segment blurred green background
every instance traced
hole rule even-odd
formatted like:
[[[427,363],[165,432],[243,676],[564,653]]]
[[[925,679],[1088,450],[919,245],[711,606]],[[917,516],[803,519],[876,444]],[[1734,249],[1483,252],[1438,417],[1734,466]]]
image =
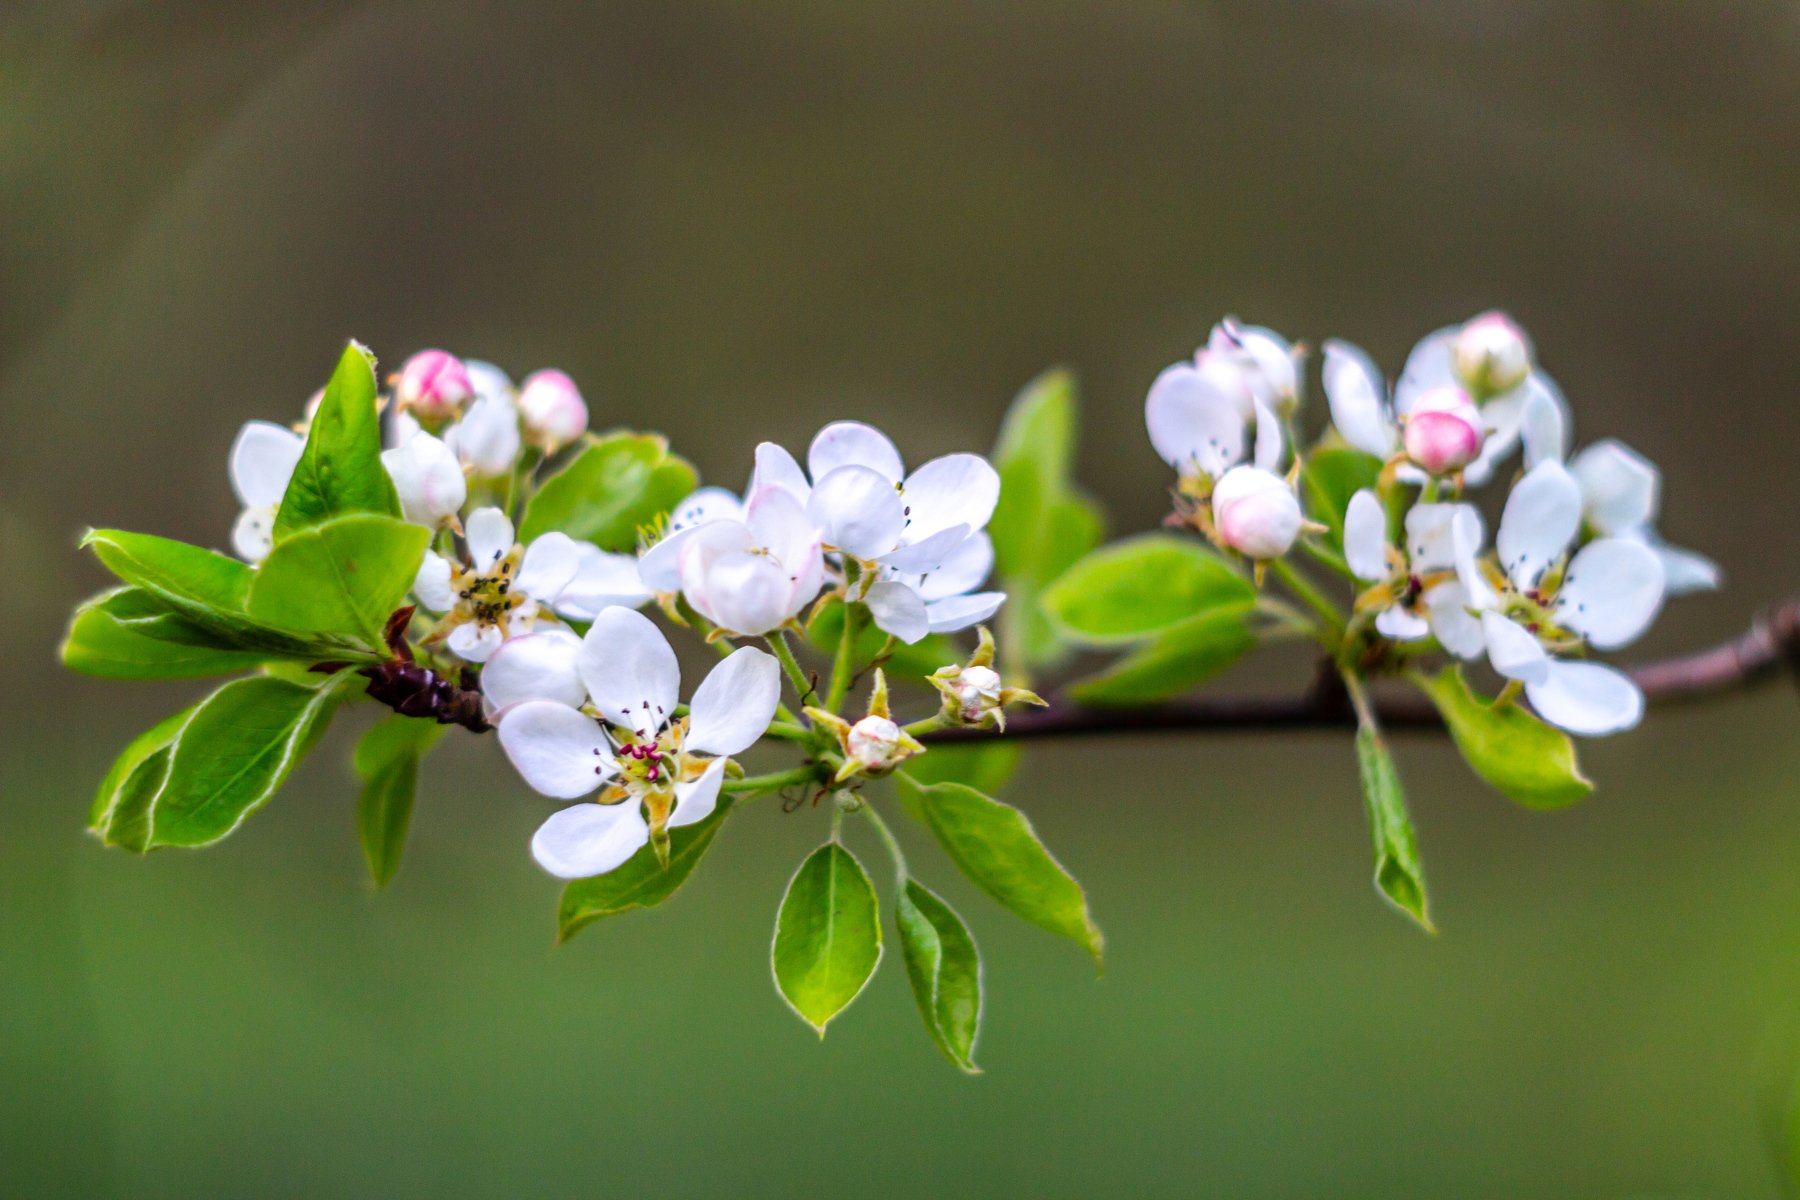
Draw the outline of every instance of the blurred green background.
[[[72,546],[84,524],[117,524],[222,545],[234,512],[223,465],[238,422],[291,416],[353,334],[393,363],[424,344],[576,375],[600,423],[665,428],[711,479],[738,485],[758,437],[799,447],[826,418],[863,415],[888,427],[912,459],[987,444],[1011,391],[1051,361],[1079,369],[1090,405],[1079,469],[1126,532],[1157,521],[1165,477],[1141,430],[1143,389],[1227,310],[1298,336],[1358,339],[1392,371],[1418,334],[1496,304],[1521,318],[1576,407],[1579,436],[1623,435],[1668,472],[1666,532],[1721,559],[1728,589],[1674,606],[1638,654],[1717,639],[1799,580],[1794,349],[1800,328],[1800,15],[1787,4],[970,2],[283,4],[25,0],[0,11],[0,582],[11,654],[0,737],[0,1192],[10,1196],[726,1195],[1777,1196],[1768,1130],[1800,1059],[1800,710],[1789,687],[1667,714],[1584,755],[1601,791],[1576,811],[1532,815],[1487,792],[1430,738],[1400,745],[1442,936],[1427,940],[1376,900],[1348,740],[1332,736],[1074,743],[1036,749],[1008,792],[1087,885],[1112,946],[1108,975],[963,887],[937,851],[905,829],[919,872],[963,909],[988,959],[985,1078],[959,1078],[919,1031],[897,960],[820,1045],[772,995],[765,956],[779,889],[826,819],[764,803],[739,816],[680,899],[550,947],[555,890],[524,853],[542,811],[487,743],[456,739],[430,763],[406,864],[388,894],[370,894],[354,836],[347,728],[225,848],[131,860],[82,836],[87,797],[120,744],[198,689],[81,680],[53,662],[64,613],[103,578]],[[1278,658],[1239,684],[1296,688],[1305,664]]]

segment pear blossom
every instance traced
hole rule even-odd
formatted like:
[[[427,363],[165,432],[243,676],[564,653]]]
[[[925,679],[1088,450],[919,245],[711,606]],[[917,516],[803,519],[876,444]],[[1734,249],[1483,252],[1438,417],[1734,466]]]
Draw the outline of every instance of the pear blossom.
[[[741,647],[716,666],[695,691],[687,717],[675,717],[680,682],[677,658],[663,634],[643,615],[616,606],[600,612],[579,646],[575,667],[584,690],[580,705],[569,703],[570,697],[526,700],[503,709],[496,717],[500,744],[525,781],[539,793],[557,800],[579,800],[599,792],[593,801],[569,805],[546,820],[532,840],[533,857],[546,872],[561,878],[580,878],[611,872],[648,844],[666,861],[668,830],[699,822],[714,811],[729,757],[750,748],[765,732],[779,703],[779,666],[774,657],[755,647]]]
[[[510,378],[498,366],[477,360],[467,360],[464,364],[471,386],[472,398],[455,424],[445,431],[442,439],[470,476],[491,478],[507,475],[516,465],[522,445],[518,411]]]
[[[826,577],[819,531],[790,492],[770,486],[752,496],[742,520],[714,520],[697,526],[661,555],[647,554],[639,566],[645,582],[656,591],[667,591],[671,577],[696,611],[723,631],[740,635],[765,635],[790,622],[817,595]]]
[[[1660,558],[1665,572],[1667,595],[1674,596],[1718,588],[1722,574],[1717,564],[1699,553],[1667,544],[1655,530],[1661,499],[1661,475],[1655,464],[1618,439],[1603,439],[1584,448],[1567,465],[1581,492],[1583,530],[1590,536],[1624,537],[1643,542]],[[1568,414],[1538,396],[1527,405],[1523,434],[1527,467],[1547,459],[1562,461],[1567,457]]]
[[[1420,398],[1441,387],[1456,387],[1465,391],[1478,409],[1486,434],[1480,455],[1463,470],[1466,484],[1479,487],[1492,480],[1499,465],[1519,448],[1526,405],[1535,396],[1541,396],[1561,410],[1568,408],[1557,385],[1531,358],[1529,340],[1505,316],[1489,312],[1458,325],[1442,328],[1421,339],[1411,351],[1393,390],[1393,411],[1399,419],[1409,415]],[[1528,365],[1522,377],[1507,390],[1488,390],[1516,376],[1516,347],[1523,347]]]
[[[588,428],[589,412],[584,399],[572,379],[560,370],[546,369],[535,372],[526,379],[517,399],[527,437],[548,455],[580,437]]]
[[[1163,370],[1152,384],[1145,401],[1146,426],[1155,451],[1180,474],[1182,494],[1203,499],[1211,485],[1248,457],[1266,468],[1280,458],[1284,435],[1275,411],[1204,364],[1176,363]]]
[[[434,426],[455,417],[475,393],[469,373],[463,361],[443,350],[431,349],[418,352],[406,360],[393,380],[395,404],[399,408]]]
[[[471,662],[486,662],[514,635],[529,632],[545,610],[575,619],[589,619],[605,608],[648,601],[649,596],[636,577],[636,565],[629,556],[609,555],[590,544],[580,543],[560,532],[543,533],[526,547],[516,544],[513,524],[499,508],[485,507],[470,514],[466,529],[467,561],[456,563],[434,551],[427,551],[412,591],[428,611],[444,614],[425,641],[443,641],[453,653]]]
[[[877,667],[866,715],[854,722],[816,707],[807,707],[804,711],[815,724],[831,733],[838,741],[844,760],[834,776],[834,782],[842,783],[858,775],[876,777],[887,774],[908,759],[925,752],[927,748],[892,719],[885,673]]]
[[[1457,575],[1452,527],[1457,518],[1473,522],[1479,541],[1480,517],[1468,504],[1422,503],[1413,505],[1405,515],[1405,545],[1396,547],[1387,540],[1388,517],[1375,491],[1363,488],[1353,495],[1347,508],[1343,534],[1345,561],[1355,576],[1370,586],[1357,600],[1358,613],[1375,612],[1376,631],[1397,641],[1412,641],[1435,635],[1448,652],[1469,658],[1481,652],[1483,645],[1479,623],[1468,612],[1468,598]]]
[[[978,628],[978,646],[965,663],[943,666],[925,678],[942,696],[941,718],[968,727],[1005,729],[1005,708],[1015,704],[1046,706],[1047,702],[1028,689],[1004,686],[1002,677],[993,667],[996,647],[992,634],[985,625]]]
[[[1406,463],[1432,477],[1462,473],[1480,460],[1488,433],[1482,414],[1462,388],[1454,385],[1435,386],[1409,398],[1408,408],[1400,410],[1398,391],[1391,400],[1383,377],[1370,358],[1355,345],[1335,339],[1325,343],[1322,377],[1334,426],[1351,447],[1387,460],[1403,454]]]
[[[242,427],[231,448],[228,461],[230,481],[242,509],[232,528],[232,550],[246,562],[259,563],[271,550],[274,525],[279,506],[304,449],[305,439],[289,428],[267,421],[250,421]]]
[[[1294,413],[1299,403],[1300,374],[1298,367],[1300,351],[1284,337],[1269,328],[1243,325],[1234,317],[1227,317],[1213,327],[1206,346],[1196,353],[1194,363],[1199,372],[1221,385],[1238,403],[1244,420],[1250,421],[1258,404],[1282,415]]]
[[[413,433],[395,447],[381,452],[381,461],[393,482],[406,520],[434,529],[444,526],[457,527],[457,514],[467,500],[467,482],[462,464],[455,452],[440,439],[421,430]]]
[[[1607,651],[1630,643],[1646,629],[1662,603],[1666,582],[1661,561],[1642,541],[1621,537],[1599,537],[1568,556],[1582,525],[1582,495],[1577,482],[1561,463],[1549,458],[1531,469],[1509,495],[1495,540],[1496,562],[1478,559],[1480,535],[1471,513],[1458,513],[1451,528],[1459,576],[1472,612],[1479,616],[1487,659],[1499,674],[1519,682],[1539,717],[1572,733],[1594,737],[1630,728],[1642,719],[1644,695],[1628,675],[1610,666],[1566,657],[1588,647]]]
[[[1291,547],[1306,523],[1292,482],[1273,471],[1254,466],[1233,467],[1219,481],[1212,493],[1212,520],[1219,543],[1259,563],[1282,557]]]
[[[897,449],[882,432],[859,422],[841,421],[823,427],[809,446],[807,471],[781,446],[764,442],[757,450],[751,492],[760,495],[774,489],[793,497],[819,532],[822,546],[858,569],[845,582],[851,598],[867,602],[877,627],[910,644],[931,633],[963,630],[991,617],[1005,600],[1005,593],[979,590],[994,566],[993,547],[985,529],[997,503],[1000,487],[997,471],[980,455],[956,452],[933,459],[908,474]]]

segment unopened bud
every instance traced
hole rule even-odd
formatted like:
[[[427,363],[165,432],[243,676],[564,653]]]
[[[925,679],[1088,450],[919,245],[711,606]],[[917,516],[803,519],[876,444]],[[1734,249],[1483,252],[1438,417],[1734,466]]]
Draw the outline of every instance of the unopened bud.
[[[867,771],[877,771],[892,765],[896,761],[901,737],[900,727],[890,718],[869,714],[852,725],[847,736],[845,748],[851,757]]]
[[[1305,522],[1294,489],[1280,476],[1257,467],[1240,466],[1232,468],[1219,481],[1212,495],[1214,525],[1220,543],[1256,561],[1278,559],[1291,548]]]
[[[433,424],[452,419],[475,393],[466,367],[460,359],[442,350],[425,350],[411,356],[403,365],[395,383],[395,400],[401,409],[412,412],[422,420]]]
[[[585,401],[572,379],[560,370],[548,369],[535,372],[525,380],[518,402],[527,438],[549,454],[580,437],[588,428],[589,416]]]
[[[418,432],[399,447],[381,452],[382,462],[394,484],[406,520],[434,529],[453,520],[467,499],[467,484],[462,466],[455,454],[444,442],[427,433]]]
[[[1510,318],[1496,311],[1483,314],[1467,322],[1456,335],[1451,348],[1452,370],[1473,395],[1486,398],[1510,391],[1524,381],[1531,368],[1532,351],[1526,335]]]
[[[1430,474],[1441,475],[1463,470],[1479,456],[1485,435],[1480,413],[1460,389],[1447,387],[1432,390],[1421,397],[1407,417],[1402,438],[1408,459]]]

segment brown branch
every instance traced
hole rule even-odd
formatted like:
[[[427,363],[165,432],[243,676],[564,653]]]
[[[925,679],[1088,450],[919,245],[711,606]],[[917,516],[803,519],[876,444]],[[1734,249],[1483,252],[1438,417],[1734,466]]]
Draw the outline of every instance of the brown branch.
[[[1301,697],[1217,696],[1137,708],[1100,708],[1054,698],[1048,708],[1010,714],[1005,732],[952,728],[925,735],[923,741],[938,744],[988,739],[1029,740],[1125,733],[1181,732],[1269,732],[1348,728],[1355,718],[1341,688],[1318,685]],[[1749,688],[1787,670],[1800,683],[1800,595],[1769,607],[1743,634],[1717,646],[1626,668],[1654,705],[1688,702]],[[1442,723],[1432,705],[1420,695],[1381,699],[1377,713],[1384,727],[1391,729],[1441,729]]]

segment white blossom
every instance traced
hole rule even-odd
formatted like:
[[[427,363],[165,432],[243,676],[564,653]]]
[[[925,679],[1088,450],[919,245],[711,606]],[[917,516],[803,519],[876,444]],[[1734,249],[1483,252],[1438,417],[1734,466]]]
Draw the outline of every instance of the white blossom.
[[[1407,406],[1402,410],[1398,391],[1391,400],[1385,380],[1370,358],[1357,346],[1335,339],[1325,343],[1322,376],[1334,426],[1350,446],[1385,460],[1402,453],[1410,465],[1427,475],[1438,476],[1467,471],[1481,460],[1488,431],[1482,414],[1461,387],[1450,383],[1407,396]],[[1416,474],[1402,476],[1416,481]]]
[[[381,461],[393,482],[406,520],[435,530],[445,525],[455,526],[458,514],[467,499],[467,482],[462,464],[454,453],[441,439],[419,430],[393,448],[382,451]]]
[[[235,439],[229,455],[228,468],[232,488],[243,508],[232,529],[232,546],[236,555],[251,563],[260,562],[270,551],[277,512],[303,451],[305,439],[290,429],[268,421],[246,422]]]
[[[510,637],[531,631],[545,610],[575,619],[589,619],[607,606],[642,603],[650,597],[636,577],[636,563],[629,556],[608,554],[559,532],[544,533],[525,546],[516,544],[514,526],[500,509],[489,507],[471,513],[466,528],[467,560],[456,563],[432,550],[427,552],[414,586],[414,595],[426,610],[444,614],[426,640],[443,640],[450,650],[467,661],[486,662]]]
[[[1465,504],[1417,503],[1405,514],[1405,545],[1395,546],[1387,540],[1388,516],[1374,490],[1362,489],[1353,496],[1347,508],[1343,539],[1345,559],[1353,574],[1371,586],[1358,601],[1358,611],[1374,611],[1376,631],[1394,640],[1409,641],[1435,635],[1448,652],[1466,657],[1480,653],[1483,646],[1478,622],[1468,614],[1467,596],[1457,576],[1452,524],[1459,518],[1473,522],[1479,541],[1480,517],[1473,507]]]
[[[1479,616],[1487,658],[1497,672],[1520,683],[1539,716],[1569,732],[1593,737],[1633,727],[1642,717],[1644,697],[1630,677],[1610,666],[1566,657],[1589,647],[1608,651],[1630,643],[1646,629],[1660,607],[1666,586],[1661,561],[1642,541],[1619,537],[1599,537],[1568,557],[1582,522],[1582,496],[1576,481],[1560,463],[1549,458],[1531,469],[1509,495],[1495,541],[1496,564],[1478,560],[1480,538],[1466,514],[1452,523],[1458,573],[1471,610]]]
[[[576,665],[588,711],[563,699],[527,699],[498,713],[498,740],[528,785],[551,799],[578,800],[599,791],[598,802],[573,804],[548,818],[532,840],[533,855],[545,871],[562,878],[580,878],[612,871],[667,829],[693,824],[714,812],[728,757],[751,747],[765,733],[779,702],[779,667],[773,656],[753,647],[741,647],[713,669],[693,695],[688,716],[676,718],[680,667],[666,639],[646,617],[623,608],[601,611],[580,644]]]
[[[580,437],[588,428],[589,414],[586,402],[572,379],[560,370],[546,369],[535,372],[527,378],[519,394],[518,402],[528,439],[547,453],[552,453]]]

